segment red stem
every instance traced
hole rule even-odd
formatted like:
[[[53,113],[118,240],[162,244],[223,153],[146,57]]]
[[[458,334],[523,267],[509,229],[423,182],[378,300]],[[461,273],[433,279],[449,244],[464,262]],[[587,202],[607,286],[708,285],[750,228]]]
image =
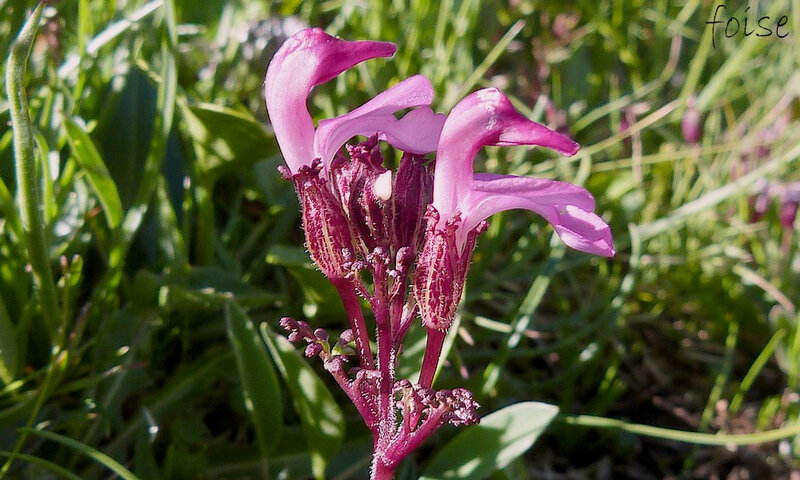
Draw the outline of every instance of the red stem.
[[[376,454],[373,458],[373,462],[371,468],[371,474],[370,476],[371,480],[392,480],[394,477],[395,466],[390,467],[385,464]]]
[[[442,425],[441,418],[444,413],[443,408],[437,408],[423,422],[416,430],[410,433],[403,432],[398,441],[394,442],[388,450],[385,462],[396,465],[417,448]]]
[[[379,436],[380,448],[384,447],[394,434],[395,426],[395,419],[393,402],[394,368],[394,351],[392,343],[392,328],[389,310],[381,291],[374,296],[373,308],[377,327],[378,359],[378,367],[380,372],[379,391],[379,415],[380,421]]]
[[[426,388],[431,388],[433,380],[439,361],[446,333],[432,328],[427,328],[427,340],[426,347],[420,373],[419,384]]]
[[[368,332],[356,291],[355,287],[351,281],[341,278],[329,279],[339,292],[345,308],[351,328],[355,336],[356,347],[361,367],[365,369],[374,369],[375,365],[370,346]]]
[[[344,370],[340,367],[329,368],[326,364],[326,369],[328,370],[344,392],[350,399],[359,412],[368,427],[373,431],[376,421],[369,407],[365,402],[358,387],[357,380],[351,383]]]

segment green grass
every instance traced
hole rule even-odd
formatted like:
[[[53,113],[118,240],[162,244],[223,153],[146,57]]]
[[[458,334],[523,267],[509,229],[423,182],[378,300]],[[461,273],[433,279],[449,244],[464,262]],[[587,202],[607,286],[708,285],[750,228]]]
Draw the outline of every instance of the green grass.
[[[499,85],[523,112],[551,126],[565,128],[583,147],[572,160],[522,148],[487,149],[476,163],[485,170],[562,179],[583,184],[596,196],[597,210],[611,225],[618,253],[611,261],[564,249],[543,220],[517,210],[495,216],[476,249],[457,332],[437,386],[468,386],[479,398],[483,416],[510,404],[530,400],[559,405],[560,414],[533,448],[491,478],[541,478],[548,470],[589,479],[610,470],[612,478],[705,477],[747,471],[751,478],[776,478],[800,467],[800,313],[800,231],[780,227],[776,203],[755,223],[748,203],[763,179],[776,185],[799,181],[800,1],[751,4],[748,18],[788,16],[789,37],[725,37],[718,28],[713,48],[707,24],[714,6],[705,2],[576,2],[491,1],[287,2],[83,0],[46,7],[24,74],[5,61],[0,68],[12,91],[27,91],[32,133],[15,158],[9,99],[0,97],[0,460],[5,478],[108,478],[111,474],[142,479],[309,477],[327,466],[328,479],[366,478],[370,449],[368,432],[321,366],[299,362],[270,333],[285,314],[337,332],[347,323],[333,290],[304,254],[295,191],[275,171],[281,159],[267,122],[261,89],[268,60],[281,41],[280,28],[296,23],[318,26],[345,38],[390,40],[399,46],[393,60],[372,60],[316,90],[309,107],[317,118],[343,113],[404,78],[421,72],[435,84],[434,108],[445,113],[465,94],[483,86]],[[5,59],[34,2],[0,0],[0,53]],[[320,443],[309,411],[330,404],[331,393],[341,408],[331,443],[343,442],[337,452]],[[402,478],[416,478],[457,431],[446,427],[400,469]],[[682,139],[680,121],[693,94],[703,118],[701,143],[689,146]],[[280,415],[246,397],[268,385]],[[268,383],[258,385],[257,369],[276,364]],[[727,15],[745,16],[746,3],[728,3]],[[318,392],[315,398],[297,398],[309,384]],[[272,439],[263,430],[276,422]]]

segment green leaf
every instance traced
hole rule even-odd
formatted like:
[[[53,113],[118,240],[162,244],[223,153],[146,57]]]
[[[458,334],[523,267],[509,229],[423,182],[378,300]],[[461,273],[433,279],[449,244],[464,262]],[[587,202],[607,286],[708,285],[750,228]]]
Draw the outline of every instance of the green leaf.
[[[88,179],[100,201],[110,228],[115,228],[120,224],[123,214],[121,202],[118,191],[94,143],[88,134],[74,120],[69,119],[65,124],[68,140],[74,156],[87,175]]]
[[[295,409],[300,417],[312,462],[312,469],[316,479],[324,478],[324,471],[328,461],[340,448],[344,434],[344,420],[342,412],[331,394],[322,381],[289,341],[273,332],[266,324],[262,324],[260,329],[262,337],[268,348],[292,396]]]
[[[198,160],[199,175],[215,178],[229,168],[234,167],[240,169],[277,153],[276,144],[271,135],[249,113],[212,104],[197,104],[189,106],[183,101],[178,104],[188,132],[195,143]]]
[[[145,71],[138,67],[133,67],[124,75],[116,78],[109,86],[110,93],[103,98],[104,110],[98,119],[98,124],[92,135],[106,162],[106,166],[116,183],[122,203],[127,210],[142,202],[142,192],[151,189],[148,179],[152,175],[151,171],[163,160],[163,151],[158,151],[163,140],[159,132],[155,132],[156,125],[165,129],[167,119],[160,115],[159,108],[167,107],[166,103],[159,105],[159,92]],[[159,86],[166,92],[168,86],[163,83]],[[170,78],[165,78],[164,82],[169,82]]]
[[[70,448],[81,452],[109,469],[125,480],[139,480],[137,477],[122,465],[109,456],[87,445],[68,437],[51,432],[32,428],[20,428],[18,432],[26,432],[61,444]]]
[[[237,303],[229,300],[225,309],[225,318],[229,340],[233,347],[245,401],[245,405],[252,417],[261,450],[264,455],[270,452],[279,444],[282,433],[282,403],[278,381],[273,365],[251,321]]]
[[[5,451],[0,451],[0,457],[9,457],[21,460],[48,470],[62,478],[70,480],[81,480],[81,478],[68,470],[60,466],[45,459],[22,453],[17,453]]]
[[[465,480],[483,478],[495,471],[504,467],[528,450],[558,412],[557,406],[536,402],[524,402],[509,406],[491,414],[481,420],[480,424],[474,425],[461,432],[441,449],[431,461],[422,479],[429,480],[460,479]]]
[[[10,384],[15,378],[18,366],[18,357],[17,336],[16,331],[8,312],[5,302],[0,295],[0,380],[6,385]]]

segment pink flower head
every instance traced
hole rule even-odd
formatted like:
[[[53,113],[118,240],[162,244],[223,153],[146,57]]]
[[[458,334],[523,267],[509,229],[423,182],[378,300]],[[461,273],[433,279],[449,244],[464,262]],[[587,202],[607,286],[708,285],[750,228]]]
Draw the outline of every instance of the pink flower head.
[[[586,252],[609,256],[614,254],[609,228],[594,212],[594,199],[583,187],[551,180],[472,172],[474,157],[485,145],[540,145],[571,156],[579,149],[574,141],[522,116],[496,88],[471,93],[456,106],[447,119],[428,108],[434,95],[430,81],[418,75],[401,82],[349,113],[314,124],[305,104],[311,89],[369,58],[392,56],[396,48],[390,42],[346,41],[329,36],[317,28],[294,34],[279,50],[268,67],[265,89],[267,107],[276,137],[287,165],[280,168],[285,177],[293,181],[302,205],[302,218],[309,255],[340,293],[351,326],[340,343],[355,342],[360,368],[345,372],[346,353],[334,354],[326,332],[285,317],[281,322],[292,341],[305,339],[307,356],[319,356],[360,413],[373,434],[372,478],[390,478],[398,463],[443,424],[464,425],[478,422],[477,404],[469,391],[460,388],[434,391],[431,386],[445,336],[453,320],[478,234],[485,228],[488,216],[505,209],[522,208],[534,211],[549,221],[567,245]],[[418,314],[421,318],[428,336],[418,383],[397,379],[395,368],[404,337]],[[378,361],[374,357],[359,295],[372,305]],[[382,140],[403,152],[395,172],[384,165]],[[433,175],[426,153],[437,152]],[[354,135],[368,140],[342,148]],[[394,115],[408,110],[401,118]]]
[[[366,147],[348,147],[350,158],[342,153],[342,146],[355,135],[369,137],[370,148],[377,148],[377,140],[384,140],[406,153],[405,159],[435,151],[445,115],[437,115],[429,107],[433,97],[433,89],[429,81],[421,75],[413,76],[384,91],[353,111],[334,118],[321,120],[316,128],[306,104],[311,89],[365,60],[393,55],[396,47],[390,42],[340,40],[316,28],[301,31],[289,38],[276,53],[268,67],[265,83],[266,104],[274,132],[288,168],[283,175],[293,180],[303,207],[303,221],[308,249],[314,261],[328,278],[340,278],[347,275],[358,254],[364,257],[386,236],[383,219],[393,187],[391,172],[383,167],[379,148],[372,154],[357,153]],[[411,109],[398,119],[394,113]]]
[[[466,97],[454,107],[445,123],[438,146],[434,182],[433,206],[438,211],[440,226],[458,213],[461,217],[461,224],[456,238],[460,247],[464,245],[468,232],[489,216],[504,210],[519,208],[528,209],[544,217],[568,246],[586,252],[610,257],[614,255],[610,229],[594,212],[594,200],[590,193],[582,188],[569,183],[538,178],[482,173],[473,173],[474,158],[479,149],[485,146],[537,145],[549,148],[568,156],[574,155],[580,147],[577,143],[565,136],[526,118],[518,112],[499,90],[491,88],[478,91]]]
[[[428,213],[428,228],[424,247],[417,264],[414,289],[423,323],[431,329],[446,331],[451,324],[463,287],[476,236],[485,228],[485,219],[497,212],[518,208],[528,209],[544,217],[568,246],[590,253],[606,256],[614,256],[610,228],[594,211],[594,199],[588,191],[570,183],[538,178],[472,172],[475,154],[484,146],[536,145],[547,147],[569,156],[577,152],[579,145],[567,137],[526,118],[517,111],[499,90],[491,88],[478,91],[466,97],[454,107],[445,122],[437,149],[432,203]]]
[[[357,64],[372,58],[392,56],[396,49],[392,43],[372,41],[346,41],[331,36],[317,28],[301,31],[289,38],[276,53],[268,68],[265,83],[266,103],[274,133],[290,171],[297,174],[303,166],[311,166],[315,159],[319,159],[325,172],[333,157],[347,140],[356,135],[369,136],[376,134],[396,147],[409,153],[422,154],[434,151],[444,119],[444,115],[436,115],[429,107],[433,97],[433,90],[427,78],[418,75],[401,82],[349,113],[332,119],[322,120],[316,130],[306,105],[307,97],[314,86],[324,83]],[[413,107],[423,107],[412,110],[398,120],[393,113]]]

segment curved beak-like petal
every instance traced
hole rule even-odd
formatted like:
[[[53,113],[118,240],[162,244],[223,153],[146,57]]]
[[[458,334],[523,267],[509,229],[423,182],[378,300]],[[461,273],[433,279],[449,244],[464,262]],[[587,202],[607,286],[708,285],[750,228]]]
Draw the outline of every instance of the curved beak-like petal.
[[[292,172],[297,172],[302,165],[310,165],[314,158],[313,149],[314,126],[306,104],[308,94],[314,86],[324,83],[357,64],[371,58],[392,56],[396,48],[392,43],[369,41],[346,41],[331,36],[316,28],[299,32],[286,41],[273,58],[268,68],[265,83],[265,93],[267,108],[275,135],[286,162]]]
[[[532,211],[540,215],[553,225],[556,232],[567,245],[580,251],[609,257],[615,255],[609,226],[593,212],[594,200],[590,193],[583,188],[570,183],[538,178],[480,173],[475,175],[468,196],[461,201],[462,223],[458,237],[459,245],[464,243],[467,233],[482,221],[495,213],[506,210],[520,208]]]
[[[378,132],[381,139],[387,141],[398,149],[415,154],[423,154],[435,151],[445,119],[444,115],[434,113],[428,106],[433,100],[433,89],[429,81],[421,75],[416,75],[381,93],[353,111],[335,118],[320,120],[314,140],[314,156],[322,159],[323,165],[327,165],[344,143],[355,135],[370,136]],[[395,112],[413,107],[424,107],[412,110],[399,119],[394,116]]]
[[[459,202],[468,195],[473,177],[473,164],[474,158],[479,149],[488,145],[508,146],[513,145],[534,145],[546,147],[568,156],[574,155],[579,148],[578,144],[569,138],[525,117],[516,110],[508,99],[498,90],[493,87],[472,93],[457,104],[448,116],[442,131],[438,147],[435,172],[433,205],[445,220],[457,211],[466,211],[459,207]]]

